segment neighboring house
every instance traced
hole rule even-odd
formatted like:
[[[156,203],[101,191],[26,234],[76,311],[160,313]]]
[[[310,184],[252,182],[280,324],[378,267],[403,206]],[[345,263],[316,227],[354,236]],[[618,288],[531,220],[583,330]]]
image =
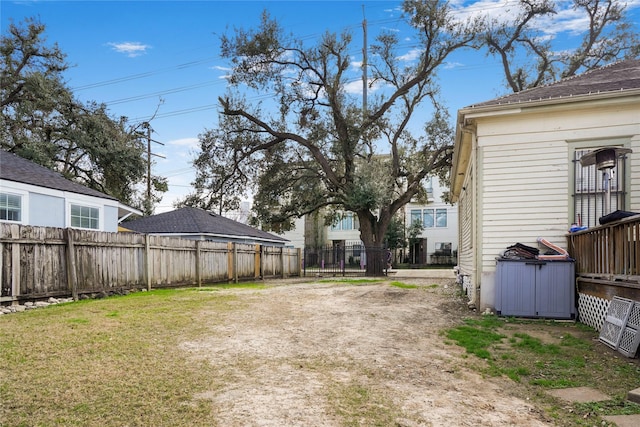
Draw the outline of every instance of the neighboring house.
[[[161,236],[165,236],[196,240],[203,240],[221,242],[232,242],[246,244],[257,244],[282,247],[289,241],[284,238],[198,208],[185,207],[173,211],[162,213],[125,222],[121,225],[129,230],[141,233]]]
[[[461,280],[471,300],[479,309],[494,308],[495,299],[496,259],[507,247],[516,243],[537,247],[539,236],[562,248],[567,248],[567,232],[573,224],[588,227],[596,225],[600,217],[614,210],[640,211],[640,59],[623,61],[551,84],[459,109],[451,181],[451,195],[460,208],[458,266]],[[583,166],[579,160],[584,155],[599,147],[615,147],[631,149],[632,153],[620,156],[607,176],[594,165]],[[611,178],[608,192],[605,178]]]
[[[444,202],[442,198],[445,189],[440,185],[437,178],[432,178],[429,182],[428,189],[428,204],[409,203],[403,209],[401,213],[406,231],[414,221],[420,221],[424,229],[418,236],[418,241],[410,251],[398,251],[395,258],[399,262],[407,261],[416,264],[448,264],[455,263],[455,255],[458,244],[458,232],[457,225],[458,217],[457,206]],[[285,234],[295,247],[306,247],[317,248],[326,246],[339,247],[362,245],[360,238],[359,222],[357,216],[351,212],[344,212],[338,220],[331,226],[324,225],[324,219],[320,214],[314,219],[308,216],[295,222],[295,229]]]
[[[406,230],[416,221],[422,224],[423,230],[418,237],[418,242],[413,245],[408,254],[410,263],[419,264],[455,264],[455,257],[458,247],[458,209],[456,204],[447,203],[443,199],[445,189],[439,182],[438,178],[431,177],[431,181],[428,204],[424,205],[409,203],[404,208]]]
[[[428,183],[428,204],[409,203],[405,205],[401,213],[403,217],[405,232],[409,230],[411,224],[418,220],[421,224],[423,229],[417,237],[417,241],[409,251],[395,254],[398,262],[408,261],[413,264],[450,264],[456,262],[452,258],[457,249],[458,242],[457,215],[457,207],[443,201],[444,188],[439,184],[438,178],[431,178]],[[350,212],[345,212],[341,219],[328,228],[327,234],[328,244],[344,246],[345,245],[361,244],[358,219],[356,215]]]
[[[0,150],[0,221],[24,225],[65,228],[69,227],[96,231],[117,232],[119,222],[131,214],[142,214],[139,210],[123,205],[116,198],[73,182],[56,172],[3,150]]]

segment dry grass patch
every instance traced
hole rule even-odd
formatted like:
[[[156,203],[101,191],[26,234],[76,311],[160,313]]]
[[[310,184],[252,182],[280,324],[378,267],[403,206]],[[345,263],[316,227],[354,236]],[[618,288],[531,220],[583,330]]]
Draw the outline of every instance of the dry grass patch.
[[[67,426],[124,425],[170,425],[175,426],[214,425],[211,406],[204,403],[193,405],[193,394],[219,387],[215,373],[208,363],[194,363],[178,348],[179,340],[205,333],[207,325],[200,325],[192,314],[206,307],[221,311],[227,310],[234,296],[199,291],[193,290],[163,290],[99,300],[90,300],[3,316],[0,320],[0,365],[4,374],[0,377],[0,393],[3,397],[0,413],[4,426],[63,425]]]

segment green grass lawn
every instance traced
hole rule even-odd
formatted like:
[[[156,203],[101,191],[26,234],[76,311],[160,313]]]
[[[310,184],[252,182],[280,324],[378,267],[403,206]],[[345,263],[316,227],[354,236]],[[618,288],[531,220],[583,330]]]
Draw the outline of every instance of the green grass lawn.
[[[234,297],[213,292],[203,292],[204,288],[184,290],[160,290],[98,300],[87,300],[4,316],[0,320],[0,393],[3,402],[0,406],[0,424],[4,426],[87,426],[99,425],[178,426],[214,425],[210,404],[194,402],[191,396],[199,391],[216,389],[218,380],[208,364],[187,360],[185,352],[178,348],[178,339],[185,340],[203,333],[206,326],[194,321],[191,314],[204,308],[226,311]]]
[[[607,348],[597,340],[598,332],[580,323],[544,321],[530,321],[500,318],[493,316],[468,318],[464,324],[445,331],[446,338],[465,348],[469,358],[481,358],[484,362],[470,360],[469,364],[488,376],[506,376],[519,385],[522,396],[545,408],[548,415],[561,426],[580,426],[609,425],[599,417],[605,415],[640,414],[640,405],[625,400],[627,392],[640,386],[640,364],[637,359],[630,359]],[[573,404],[561,403],[543,391],[551,389],[581,386],[594,388],[610,396],[611,400],[588,404]],[[531,334],[535,332],[547,337],[547,342]]]

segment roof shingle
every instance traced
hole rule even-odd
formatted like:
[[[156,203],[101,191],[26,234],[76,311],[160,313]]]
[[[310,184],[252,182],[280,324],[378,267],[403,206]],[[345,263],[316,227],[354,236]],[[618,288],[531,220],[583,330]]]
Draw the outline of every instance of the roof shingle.
[[[287,239],[249,226],[233,220],[194,207],[185,207],[179,209],[134,220],[121,224],[126,228],[140,233],[203,234],[234,237],[249,237],[264,240],[285,242]]]
[[[106,199],[113,200],[117,200],[116,198],[96,190],[84,186],[64,178],[60,173],[56,172],[4,150],[0,150],[0,179],[42,187],[57,190],[64,191]]]
[[[533,88],[469,106],[471,108],[534,102],[550,99],[558,99],[579,96],[618,92],[636,89],[640,89],[640,59],[630,59],[621,61],[543,86]]]

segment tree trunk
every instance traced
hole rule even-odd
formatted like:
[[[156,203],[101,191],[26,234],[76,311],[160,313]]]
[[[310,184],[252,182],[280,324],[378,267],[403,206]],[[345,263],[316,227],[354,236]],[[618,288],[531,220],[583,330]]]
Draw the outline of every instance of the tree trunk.
[[[387,252],[384,246],[384,238],[390,219],[390,215],[381,215],[380,221],[368,211],[357,212],[360,223],[360,231],[361,239],[365,247],[366,257],[366,276],[385,276]]]
[[[365,242],[366,257],[367,261],[366,268],[366,276],[385,276],[386,260],[386,251],[381,243],[376,245],[375,243],[368,244]]]

